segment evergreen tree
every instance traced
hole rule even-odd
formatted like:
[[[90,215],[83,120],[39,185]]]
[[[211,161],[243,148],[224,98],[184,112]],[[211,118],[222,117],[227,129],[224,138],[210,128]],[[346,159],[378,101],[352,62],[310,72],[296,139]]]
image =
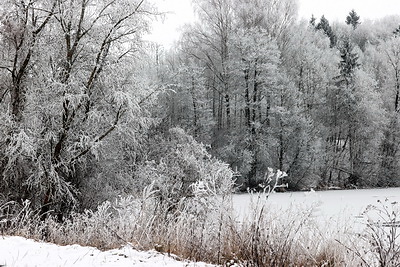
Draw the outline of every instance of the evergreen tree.
[[[314,28],[316,25],[316,19],[312,13],[312,15],[310,21],[309,20],[310,26],[311,24]]]
[[[360,65],[358,62],[358,56],[357,54],[352,52],[353,51],[353,47],[349,40],[350,39],[345,39],[341,48],[340,49],[340,54],[341,60],[339,64],[340,74],[341,81],[345,81],[348,86],[351,83],[354,72]]]
[[[353,27],[354,31],[360,23],[359,20],[360,20],[360,16],[358,16],[356,12],[354,10],[354,9],[350,11],[348,16],[346,18],[346,24],[350,25]]]
[[[321,30],[329,37],[330,41],[330,46],[333,47],[336,45],[336,37],[330,25],[328,20],[326,19],[324,15],[323,15],[320,20],[320,21],[316,26],[316,30]]]

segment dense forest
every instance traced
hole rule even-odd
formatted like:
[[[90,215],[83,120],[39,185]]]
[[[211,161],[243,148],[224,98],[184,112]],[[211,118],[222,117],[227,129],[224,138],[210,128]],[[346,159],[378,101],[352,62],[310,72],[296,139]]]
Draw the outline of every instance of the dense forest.
[[[161,125],[167,129],[174,126],[182,127],[198,141],[208,145],[211,154],[228,163],[238,174],[237,182],[245,188],[258,186],[269,166],[288,172],[288,189],[297,190],[310,187],[323,188],[336,187],[349,188],[399,185],[399,107],[400,17],[389,17],[374,21],[362,20],[355,10],[351,10],[342,22],[331,23],[323,15],[319,20],[313,16],[309,21],[298,21],[296,1],[254,1],[216,0],[212,1],[194,1],[200,22],[185,27],[180,41],[174,51],[167,53],[158,62],[160,78],[171,90],[161,95],[158,101],[163,113]]]
[[[152,182],[160,191],[161,200],[188,195],[190,186],[201,178],[212,176],[218,187],[224,181],[223,177],[233,177],[239,190],[259,187],[269,167],[285,171],[288,175],[284,181],[292,191],[306,188],[400,186],[400,16],[373,21],[364,20],[354,9],[342,22],[331,23],[324,16],[306,21],[298,19],[296,1],[230,0],[193,0],[199,21],[184,27],[180,40],[169,50],[142,38],[151,30],[151,21],[160,15],[156,7],[143,0],[3,0],[0,9],[0,196],[2,200],[20,201],[28,199],[45,214],[48,210],[68,211],[74,207],[93,208],[103,201],[124,194],[139,193]]]

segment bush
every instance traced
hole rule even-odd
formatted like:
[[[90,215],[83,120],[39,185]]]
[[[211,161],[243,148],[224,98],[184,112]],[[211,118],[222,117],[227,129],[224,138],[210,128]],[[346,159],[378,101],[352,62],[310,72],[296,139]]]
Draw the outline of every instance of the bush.
[[[179,202],[183,199],[195,197],[192,188],[196,184],[201,184],[206,188],[216,194],[223,195],[231,192],[233,188],[233,173],[228,165],[212,157],[207,151],[205,146],[195,141],[194,138],[187,134],[181,128],[172,128],[165,137],[156,144],[154,150],[149,152],[151,158],[136,169],[135,177],[138,182],[137,189],[137,194],[141,192],[146,186],[153,183],[154,189],[161,203],[167,203],[169,211],[176,208]]]

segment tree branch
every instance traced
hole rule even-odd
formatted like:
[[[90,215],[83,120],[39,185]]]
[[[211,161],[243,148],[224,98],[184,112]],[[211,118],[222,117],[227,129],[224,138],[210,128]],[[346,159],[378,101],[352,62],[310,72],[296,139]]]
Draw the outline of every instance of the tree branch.
[[[11,69],[9,67],[1,66],[0,65],[0,69],[4,69],[11,73],[12,74],[13,73]]]
[[[9,90],[7,89],[9,88],[5,89],[0,98],[0,104],[2,102],[5,97],[5,96]]]
[[[70,164],[74,162],[80,158],[85,155],[93,148],[95,144],[99,142],[110,134],[116,127],[119,121],[121,114],[122,106],[120,106],[116,114],[116,116],[114,122],[104,133],[97,137],[95,139],[89,147],[82,151],[77,155],[70,160],[69,163]]]

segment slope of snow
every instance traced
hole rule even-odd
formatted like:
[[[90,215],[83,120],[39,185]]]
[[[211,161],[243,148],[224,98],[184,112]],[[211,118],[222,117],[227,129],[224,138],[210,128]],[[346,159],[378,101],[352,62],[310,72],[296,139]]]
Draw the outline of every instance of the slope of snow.
[[[178,261],[172,258],[155,251],[140,252],[127,246],[121,248],[103,252],[93,247],[83,247],[78,245],[64,246],[60,246],[48,243],[38,242],[20,237],[14,237],[0,236],[0,266],[13,267],[31,267],[38,266],[42,267],[69,266],[80,266],[84,267],[95,266],[113,266],[117,267],[131,266],[146,267],[155,266],[177,267],[183,266],[200,267],[213,266],[203,263],[194,263]]]

